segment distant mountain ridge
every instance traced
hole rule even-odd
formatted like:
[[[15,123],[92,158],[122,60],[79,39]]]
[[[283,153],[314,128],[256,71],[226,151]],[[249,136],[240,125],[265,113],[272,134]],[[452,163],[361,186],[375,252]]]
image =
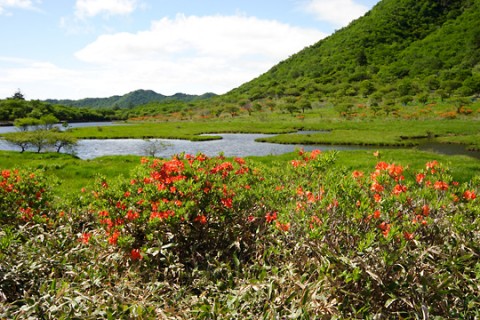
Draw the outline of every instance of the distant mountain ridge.
[[[171,96],[162,95],[152,90],[136,90],[121,96],[117,95],[105,98],[86,98],[78,100],[62,99],[64,100],[54,99],[43,100],[48,103],[67,106],[98,108],[121,108],[119,109],[131,108],[153,102],[160,102],[175,101],[188,102],[206,99],[216,96],[214,93],[206,93],[202,95],[192,95],[181,93],[177,93]]]

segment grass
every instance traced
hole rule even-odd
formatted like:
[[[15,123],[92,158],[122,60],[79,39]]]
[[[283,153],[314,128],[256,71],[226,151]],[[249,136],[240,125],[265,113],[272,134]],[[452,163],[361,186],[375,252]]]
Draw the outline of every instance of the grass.
[[[61,181],[57,193],[64,194],[73,193],[92,183],[97,175],[101,174],[109,179],[122,175],[126,175],[140,163],[141,156],[106,156],[88,160],[83,160],[67,154],[49,153],[35,153],[29,152],[21,153],[13,151],[0,151],[0,168],[5,169],[19,168],[42,169],[49,175],[56,177]],[[450,165],[453,177],[460,181],[466,181],[480,171],[480,161],[466,156],[449,156],[415,150],[399,149],[382,149],[379,156],[383,160],[403,164],[407,164],[419,169],[428,161],[437,160]],[[356,169],[366,170],[372,167],[379,160],[373,156],[371,151],[338,151],[337,166],[351,170]],[[247,158],[256,163],[271,166],[281,161],[292,159],[296,156],[295,152],[282,155],[257,157],[253,156]]]
[[[47,175],[57,177],[60,183],[58,190],[58,194],[67,194],[77,192],[82,188],[91,184],[97,175],[101,174],[109,178],[113,178],[122,175],[128,174],[132,169],[138,165],[140,161],[140,157],[136,156],[109,156],[101,157],[91,160],[82,160],[68,154],[54,153],[35,153],[27,152],[23,153],[8,151],[0,151],[0,168],[4,169],[23,168],[44,170]]]

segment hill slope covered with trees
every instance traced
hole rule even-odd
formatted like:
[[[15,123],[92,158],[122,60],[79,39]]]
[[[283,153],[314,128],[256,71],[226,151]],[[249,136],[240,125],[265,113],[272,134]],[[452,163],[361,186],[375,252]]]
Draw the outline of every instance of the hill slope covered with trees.
[[[268,98],[301,97],[311,101],[326,99],[341,99],[350,98],[350,100],[369,99],[373,101],[392,100],[398,102],[407,102],[411,99],[425,95],[435,96],[443,99],[454,95],[471,96],[480,94],[480,12],[480,0],[383,0],[364,16],[330,36],[303,50],[275,66],[266,73],[230,92],[226,95],[230,100],[239,99],[259,100]]]

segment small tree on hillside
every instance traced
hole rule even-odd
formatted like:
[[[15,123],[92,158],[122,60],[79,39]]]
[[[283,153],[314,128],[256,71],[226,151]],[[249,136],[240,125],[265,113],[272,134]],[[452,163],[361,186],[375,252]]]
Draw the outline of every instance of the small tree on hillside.
[[[19,88],[14,94],[12,97],[12,99],[17,100],[25,100],[25,98],[23,94]]]

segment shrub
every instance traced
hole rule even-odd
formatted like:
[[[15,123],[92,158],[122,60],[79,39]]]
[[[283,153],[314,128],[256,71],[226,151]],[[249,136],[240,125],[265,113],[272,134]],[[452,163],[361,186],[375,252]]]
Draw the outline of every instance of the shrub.
[[[37,170],[33,171],[25,170],[11,170],[6,169],[1,170],[0,185],[0,222],[9,224],[11,223],[16,224],[22,221],[28,221],[46,218],[50,212],[53,195],[52,189],[55,184],[54,180],[45,176],[41,171]]]
[[[133,174],[131,179],[121,179],[113,183],[100,178],[91,194],[91,204],[89,208],[98,224],[105,230],[104,241],[120,248],[133,260],[144,259],[150,268],[158,268],[169,266],[169,257],[182,264],[188,269],[208,264],[211,259],[230,260],[234,257],[240,260],[248,260],[251,252],[254,248],[259,225],[256,221],[265,211],[258,203],[260,199],[256,189],[262,178],[240,158],[228,162],[222,157],[210,158],[200,154],[196,156],[176,156],[169,160],[150,159],[144,158],[141,165]]]

